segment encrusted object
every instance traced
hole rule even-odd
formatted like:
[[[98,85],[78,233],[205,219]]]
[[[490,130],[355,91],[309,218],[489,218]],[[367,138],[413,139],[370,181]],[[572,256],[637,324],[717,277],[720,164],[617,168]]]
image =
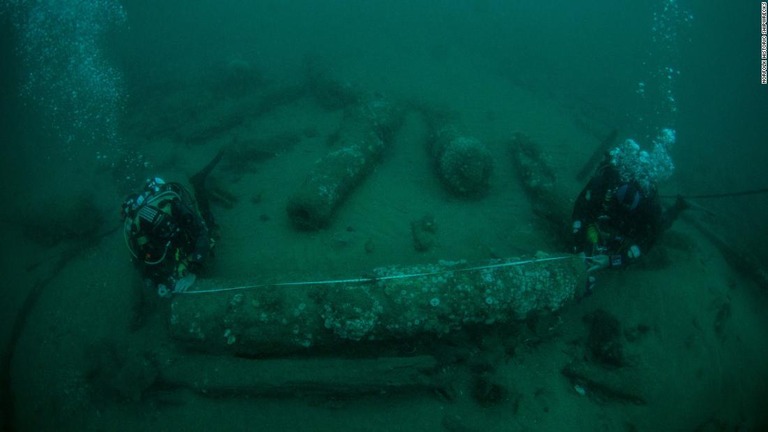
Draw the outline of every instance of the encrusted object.
[[[337,141],[341,143],[341,147],[331,152],[316,162],[312,169],[298,189],[290,197],[287,209],[288,216],[295,227],[304,230],[316,230],[328,225],[334,212],[357,185],[361,183],[376,165],[394,133],[402,125],[403,111],[381,98],[373,98],[365,103],[349,108],[344,117]]]
[[[487,192],[493,167],[493,161],[489,151],[483,143],[476,138],[460,135],[452,128],[445,128],[440,130],[431,145],[431,151],[436,163],[436,170],[442,182],[452,194],[462,197],[478,197],[483,195]]]
[[[314,285],[269,286],[240,291],[176,296],[171,305],[170,327],[173,338],[201,350],[229,352],[255,356],[278,355],[315,348],[326,350],[338,345],[366,341],[395,341],[404,339],[441,337],[467,326],[502,324],[524,319],[532,314],[556,311],[570,301],[585,284],[585,269],[580,257],[564,256],[532,260],[494,260],[471,266],[462,262],[445,262],[424,265],[383,267],[375,269],[369,279]]]

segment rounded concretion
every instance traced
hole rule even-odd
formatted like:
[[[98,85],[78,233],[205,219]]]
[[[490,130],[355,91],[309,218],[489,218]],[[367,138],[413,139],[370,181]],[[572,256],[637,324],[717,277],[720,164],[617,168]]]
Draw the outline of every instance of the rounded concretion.
[[[493,167],[493,161],[490,153],[485,145],[477,138],[458,135],[450,130],[440,132],[433,149],[433,154],[435,158],[437,172],[443,183],[451,193],[463,197],[476,197],[484,195],[488,190],[489,182]]]
[[[440,174],[447,187],[455,194],[463,196],[476,196],[484,194],[488,188],[493,165],[491,156],[485,145],[475,138],[467,137],[457,137],[445,146],[438,161]]]

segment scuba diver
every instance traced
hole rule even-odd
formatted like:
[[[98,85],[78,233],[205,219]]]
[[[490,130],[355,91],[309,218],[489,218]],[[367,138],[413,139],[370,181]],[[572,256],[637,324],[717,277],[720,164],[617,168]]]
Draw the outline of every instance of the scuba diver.
[[[124,238],[134,261],[140,269],[147,285],[156,286],[159,296],[166,297],[173,293],[185,292],[196,281],[196,275],[212,252],[215,242],[213,233],[217,228],[211,211],[204,185],[205,179],[222,157],[224,152],[220,151],[210,164],[190,179],[197,199],[196,201],[185,187],[175,182],[166,182],[158,176],[147,181],[141,193],[131,195],[124,201],[121,212],[124,222]]]
[[[635,262],[650,250],[663,232],[670,227],[679,214],[689,206],[679,195],[673,206],[663,210],[659,197],[656,184],[659,179],[669,175],[673,167],[665,152],[656,151],[652,154],[639,150],[639,146],[632,140],[627,140],[624,144],[609,152],[575,202],[572,217],[574,252],[584,254],[589,273],[606,268],[622,268]]]

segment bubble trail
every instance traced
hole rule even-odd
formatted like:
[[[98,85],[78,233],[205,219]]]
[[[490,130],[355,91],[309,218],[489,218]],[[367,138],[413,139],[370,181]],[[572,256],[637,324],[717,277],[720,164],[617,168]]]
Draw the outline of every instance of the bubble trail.
[[[126,14],[121,4],[115,0],[42,0],[24,1],[5,1],[0,10],[9,13],[18,34],[18,50],[22,64],[22,81],[21,95],[30,105],[37,109],[60,140],[65,150],[96,144],[104,155],[108,150],[105,146],[119,146],[118,124],[125,100],[121,72],[110,63],[105,52],[104,40],[107,32],[126,21]]]

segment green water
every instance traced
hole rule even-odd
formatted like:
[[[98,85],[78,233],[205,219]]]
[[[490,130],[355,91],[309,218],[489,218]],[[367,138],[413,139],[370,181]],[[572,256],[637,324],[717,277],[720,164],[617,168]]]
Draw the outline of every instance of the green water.
[[[593,295],[548,315],[512,326],[484,325],[434,340],[408,340],[257,359],[239,359],[225,352],[205,356],[178,343],[168,331],[169,304],[144,287],[121,237],[120,203],[150,175],[185,182],[224,146],[229,153],[211,176],[214,214],[222,229],[215,256],[200,277],[202,288],[360,277],[376,267],[512,257],[568,252],[539,221],[514,167],[510,143],[517,131],[532,138],[555,173],[556,206],[568,210],[584,184],[574,177],[614,128],[620,140],[632,138],[649,151],[661,128],[675,129],[677,140],[668,150],[676,171],[659,186],[662,195],[703,195],[766,188],[768,86],[760,84],[760,2],[592,1],[584,3],[476,0],[395,2],[221,1],[2,1],[0,5],[0,157],[3,251],[0,255],[4,426],[16,430],[286,430],[294,431],[763,430],[768,427],[763,401],[768,400],[766,281],[768,199],[764,194],[693,200],[699,206],[673,225],[643,262],[625,271],[602,273]],[[349,121],[350,97],[384,97],[402,109],[403,119],[382,157],[335,210],[328,226],[315,232],[295,229],[285,207],[318,159],[339,148],[338,134]],[[430,127],[426,112],[484,143],[494,162],[487,192],[470,200],[452,195],[441,182],[428,147]],[[379,358],[381,364],[426,360],[435,369],[407,385],[390,387],[357,376]],[[618,368],[598,364],[589,354],[597,310],[610,334],[621,344],[626,362]],[[428,248],[415,245],[412,222],[434,221]],[[571,378],[575,366],[587,368],[585,382]],[[231,292],[215,301],[233,301]]]

